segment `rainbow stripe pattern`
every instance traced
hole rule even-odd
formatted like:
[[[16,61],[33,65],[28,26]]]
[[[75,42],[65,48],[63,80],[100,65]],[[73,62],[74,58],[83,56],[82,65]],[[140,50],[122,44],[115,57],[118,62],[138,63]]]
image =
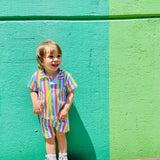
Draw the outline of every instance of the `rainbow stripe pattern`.
[[[69,121],[67,117],[66,120],[62,122],[59,120],[53,120],[45,119],[41,117],[40,120],[43,134],[46,139],[55,136],[56,132],[57,131],[65,133],[69,131],[70,129],[69,125]]]
[[[54,124],[51,124],[50,120],[52,121],[56,121],[55,126],[56,131],[65,132],[69,131],[69,123],[68,118],[63,122],[62,123],[59,119],[58,121],[58,114],[64,105],[67,97],[67,93],[71,91],[77,87],[78,86],[77,84],[71,75],[71,74],[65,71],[61,70],[59,70],[59,72],[53,81],[51,78],[51,77],[46,76],[44,70],[39,70],[41,71],[38,71],[33,74],[31,79],[27,87],[34,91],[38,92],[38,97],[40,102],[41,101],[44,107],[44,111],[42,116],[43,120],[41,120],[42,129],[48,130],[49,126],[52,126]],[[45,137],[49,137],[46,132],[43,131]],[[47,125],[48,123],[49,125],[48,127]],[[53,132],[50,133],[53,134]]]

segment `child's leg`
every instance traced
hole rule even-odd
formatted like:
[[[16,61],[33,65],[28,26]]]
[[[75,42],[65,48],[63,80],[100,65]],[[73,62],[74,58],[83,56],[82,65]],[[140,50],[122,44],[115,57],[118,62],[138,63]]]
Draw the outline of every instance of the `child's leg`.
[[[65,133],[60,132],[56,131],[56,136],[58,144],[59,153],[67,153],[67,142],[66,138]]]
[[[41,121],[41,125],[44,137],[45,137],[46,143],[46,150],[47,154],[46,157],[47,159],[45,160],[57,160],[56,157],[56,150],[55,135],[54,125],[55,126],[54,124],[56,123],[54,121],[42,118],[40,119]]]
[[[59,160],[68,160],[67,157],[67,142],[66,137],[64,132],[68,132],[69,130],[69,123],[68,118],[63,122],[62,123],[59,119],[56,124],[56,125],[55,129],[56,127],[56,136],[58,144],[59,154]]]
[[[54,137],[46,139],[46,150],[47,154],[46,157],[47,159],[45,160],[57,160],[56,157],[56,149],[55,136]]]
[[[55,137],[50,138],[46,139],[46,150],[47,154],[56,154],[56,148]]]

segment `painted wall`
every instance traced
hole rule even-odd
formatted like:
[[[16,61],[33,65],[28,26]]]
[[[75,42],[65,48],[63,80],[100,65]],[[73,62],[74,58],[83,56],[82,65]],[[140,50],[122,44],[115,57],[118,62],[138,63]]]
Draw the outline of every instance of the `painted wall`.
[[[115,21],[110,24],[110,47],[109,45],[111,55],[109,59],[110,63],[110,79],[109,85],[110,93],[109,105],[110,111],[110,151],[112,160],[117,159],[130,159],[156,157],[160,157],[160,117],[160,85],[159,87],[160,79],[160,19],[144,19],[142,20],[137,20]]]
[[[91,0],[82,0],[75,1],[69,0],[65,2],[54,0],[41,1],[35,0],[34,2],[26,0],[9,2],[2,0],[0,10],[0,56],[1,81],[0,104],[0,159],[32,160],[35,159],[43,160],[45,153],[45,142],[42,135],[38,117],[32,113],[32,105],[27,85],[33,72],[37,70],[37,64],[35,54],[37,46],[44,40],[51,39],[59,43],[63,51],[62,68],[72,73],[72,74],[79,86],[75,91],[75,98],[70,113],[70,117],[71,131],[67,134],[68,142],[68,152],[70,160],[116,160],[136,158],[155,157],[160,157],[160,120],[159,116],[160,110],[160,89],[159,85],[160,79],[160,64],[159,60],[160,56],[160,1],[156,0],[138,0],[123,1]]]
[[[110,128],[110,160],[132,159],[160,157],[160,115],[160,65],[160,1],[156,0],[151,1],[149,0],[138,0],[140,1],[133,0],[127,1],[114,0],[109,2],[109,15],[113,20],[109,22],[109,95],[109,106]]]

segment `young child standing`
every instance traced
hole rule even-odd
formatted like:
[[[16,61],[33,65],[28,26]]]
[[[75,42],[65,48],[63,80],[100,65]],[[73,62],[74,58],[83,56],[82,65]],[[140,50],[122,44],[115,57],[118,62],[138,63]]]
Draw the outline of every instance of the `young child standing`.
[[[77,85],[71,74],[67,72],[60,69],[62,61],[61,56],[62,58],[62,52],[58,44],[52,41],[48,41],[39,45],[37,49],[37,56],[38,66],[40,70],[34,73],[29,83],[28,87],[31,88],[31,97],[33,105],[33,110],[35,114],[40,115],[40,120],[42,129],[46,142],[46,150],[47,154],[46,156],[47,160],[56,160],[56,148],[55,137],[57,138],[59,154],[59,160],[67,160],[67,142],[65,134],[67,132],[70,130],[68,117],[68,113],[74,98],[74,90],[77,86]]]

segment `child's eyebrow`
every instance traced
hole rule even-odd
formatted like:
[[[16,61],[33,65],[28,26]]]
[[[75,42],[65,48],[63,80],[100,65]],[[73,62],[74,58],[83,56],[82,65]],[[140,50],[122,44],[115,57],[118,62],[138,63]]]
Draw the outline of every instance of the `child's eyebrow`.
[[[50,54],[52,54],[52,56],[55,52],[55,50],[50,50]]]

